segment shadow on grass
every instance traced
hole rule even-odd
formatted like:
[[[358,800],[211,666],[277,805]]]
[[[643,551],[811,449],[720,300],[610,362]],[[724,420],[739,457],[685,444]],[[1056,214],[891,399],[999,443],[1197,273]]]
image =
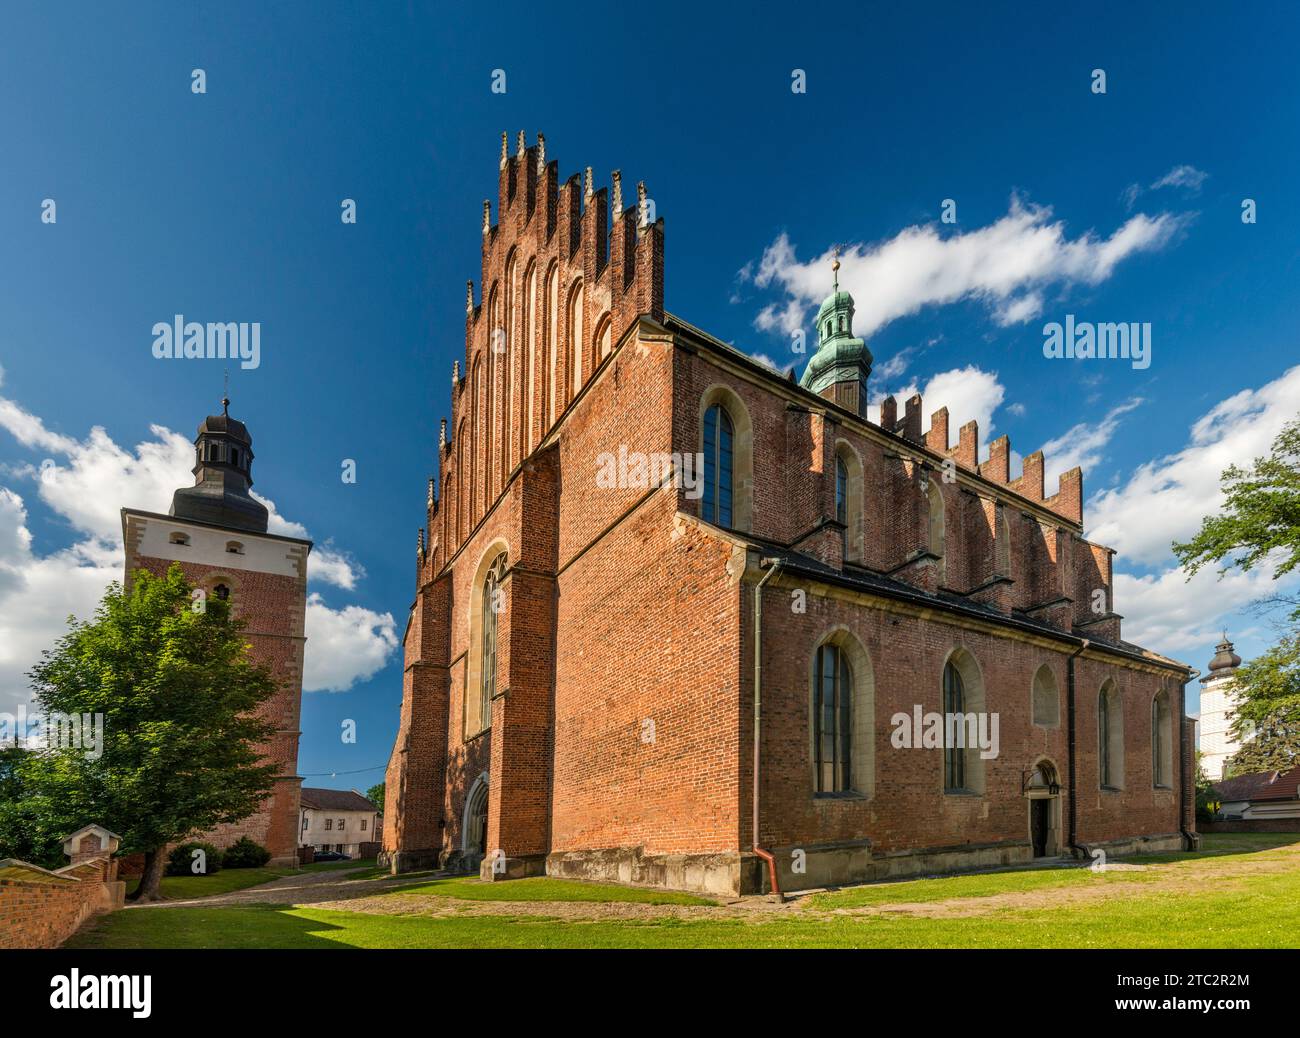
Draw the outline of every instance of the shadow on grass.
[[[102,916],[64,943],[64,948],[107,949],[153,948],[169,949],[248,948],[335,948],[348,946],[349,942],[326,938],[322,934],[334,931],[341,935],[345,928],[324,921],[307,919],[291,913],[291,906],[256,904],[229,908],[179,908],[173,911],[142,911],[118,912]]]

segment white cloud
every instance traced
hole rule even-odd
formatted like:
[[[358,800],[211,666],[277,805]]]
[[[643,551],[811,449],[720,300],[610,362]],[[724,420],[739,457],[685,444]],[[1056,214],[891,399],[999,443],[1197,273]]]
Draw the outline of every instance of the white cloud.
[[[311,593],[307,603],[306,626],[308,641],[304,670],[304,688],[313,691],[345,691],[357,682],[367,680],[384,666],[397,645],[394,619],[390,613],[379,614],[359,606],[347,606],[340,610],[328,608],[317,593]]]
[[[0,485],[0,708],[29,698],[26,672],[65,630],[68,615],[89,618],[109,581],[121,580],[124,563],[119,510],[125,503],[145,510],[166,513],[174,490],[192,482],[193,446],[185,437],[157,424],[151,427],[152,438],[129,451],[116,444],[102,427],[94,426],[84,441],[48,430],[42,420],[9,399],[0,396],[0,427],[28,449],[54,455],[35,465],[9,466],[9,475],[34,480],[41,500],[78,535],[70,546],[44,555],[34,554],[25,503],[17,491]],[[396,645],[393,617],[352,605],[335,611],[313,594],[306,620],[308,643],[304,686],[307,691],[344,689],[378,671]],[[365,572],[347,553],[327,542],[309,557],[309,579],[352,591]],[[306,527],[281,516],[272,502],[262,499],[270,510],[269,531],[306,538]]]
[[[1140,184],[1130,184],[1122,194],[1126,209],[1131,210],[1138,198],[1144,193],[1172,187],[1182,189],[1186,195],[1197,195],[1209,174],[1190,165],[1184,164],[1174,167],[1144,189]]]
[[[1142,464],[1119,486],[1099,492],[1090,499],[1084,513],[1091,523],[1088,538],[1117,549],[1116,568],[1145,567],[1155,571],[1145,575],[1116,571],[1114,608],[1124,616],[1124,638],[1169,653],[1199,649],[1215,643],[1227,617],[1272,594],[1289,593],[1300,587],[1300,572],[1274,582],[1272,566],[1264,565],[1248,573],[1233,570],[1220,579],[1215,565],[1204,568],[1189,581],[1171,553],[1171,542],[1188,540],[1196,533],[1204,516],[1217,513],[1223,504],[1219,476],[1230,465],[1248,466],[1270,452],[1272,441],[1285,423],[1300,413],[1300,369],[1298,365],[1260,388],[1244,390],[1215,405],[1192,425],[1187,445],[1175,453]]]
[[[922,431],[929,429],[931,413],[947,406],[949,414],[950,441],[956,444],[960,426],[973,419],[979,423],[982,457],[987,458],[987,444],[994,429],[993,413],[1003,402],[1005,391],[996,373],[986,372],[972,365],[935,374],[921,390],[915,382],[891,394],[898,400],[899,416],[903,416],[906,399],[919,391],[922,396]],[[879,425],[879,406],[886,394],[877,392],[868,407],[868,420]]]
[[[1189,165],[1184,164],[1175,167],[1151,184],[1151,189],[1155,190],[1167,187],[1177,187],[1184,188],[1193,193],[1198,192],[1207,178],[1208,174]]]
[[[983,301],[998,324],[1009,325],[1031,320],[1043,310],[1043,289],[1050,285],[1098,284],[1110,277],[1118,263],[1135,254],[1165,247],[1186,218],[1167,213],[1133,216],[1107,238],[1100,238],[1089,231],[1074,239],[1067,238],[1063,221],[1053,220],[1051,208],[1028,204],[1013,196],[1007,215],[988,226],[942,238],[936,225],[910,226],[888,241],[874,245],[855,244],[841,254],[840,285],[855,297],[855,333],[865,338],[892,321],[930,306],[950,304],[967,299]],[[832,250],[808,262],[799,262],[788,236],[783,232],[765,251],[753,276],[758,288],[778,287],[787,297],[762,309],[755,321],[757,328],[790,334],[806,324],[809,308],[827,296]]]
[[[1192,425],[1188,444],[1176,453],[1141,464],[1120,486],[1100,491],[1089,500],[1085,513],[1090,523],[1089,538],[1117,549],[1121,559],[1131,564],[1157,565],[1172,558],[1170,547],[1173,540],[1187,540],[1199,529],[1202,517],[1216,512],[1221,506],[1220,475],[1231,464],[1246,465],[1269,452],[1274,438],[1286,422],[1300,414],[1300,365],[1259,388],[1243,390],[1216,405]]]
[[[1300,574],[1274,582],[1270,573],[1255,570],[1248,574],[1233,571],[1220,580],[1212,567],[1199,571],[1189,582],[1181,568],[1170,568],[1157,575],[1144,576],[1116,573],[1114,584],[1115,610],[1124,616],[1123,635],[1126,640],[1167,653],[1201,651],[1218,642],[1227,617],[1271,594],[1289,592],[1300,586]],[[1194,665],[1203,666],[1203,660],[1189,659]]]
[[[1077,466],[1081,467],[1085,473],[1094,468],[1104,457],[1103,451],[1115,434],[1124,415],[1142,404],[1142,398],[1133,398],[1113,408],[1097,424],[1078,423],[1058,437],[1043,445],[1045,481],[1045,487],[1054,487],[1061,474]]]

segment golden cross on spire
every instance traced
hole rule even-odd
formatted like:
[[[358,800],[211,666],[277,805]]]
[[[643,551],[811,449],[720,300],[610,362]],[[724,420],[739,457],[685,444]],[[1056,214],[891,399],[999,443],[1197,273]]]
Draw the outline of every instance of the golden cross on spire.
[[[833,277],[833,292],[838,292],[838,272],[840,265],[841,246],[837,243],[833,248],[834,257],[832,265]]]

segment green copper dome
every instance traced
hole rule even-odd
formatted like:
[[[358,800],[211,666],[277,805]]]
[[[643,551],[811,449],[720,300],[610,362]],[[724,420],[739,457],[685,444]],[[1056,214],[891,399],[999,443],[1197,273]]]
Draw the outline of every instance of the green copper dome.
[[[863,339],[854,337],[852,327],[855,308],[853,298],[849,293],[838,288],[838,258],[833,265],[835,276],[832,292],[821,305],[817,317],[818,349],[810,359],[801,378],[801,386],[819,394],[836,383],[847,382],[861,383],[864,388],[871,369],[873,358]]]

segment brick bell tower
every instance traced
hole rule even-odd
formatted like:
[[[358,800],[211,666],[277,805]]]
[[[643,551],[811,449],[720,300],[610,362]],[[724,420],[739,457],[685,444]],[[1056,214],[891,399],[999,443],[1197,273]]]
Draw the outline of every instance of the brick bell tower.
[[[230,601],[236,616],[246,621],[245,633],[253,657],[269,667],[279,689],[261,709],[277,728],[260,752],[278,766],[273,791],[252,816],[197,836],[225,848],[244,835],[268,848],[272,865],[296,862],[301,777],[296,775],[305,637],[304,632],[308,557],[311,541],[268,533],[268,509],[251,496],[252,440],[245,425],[228,415],[229,399],[222,399],[223,413],[207,417],[197,429],[194,486],[177,489],[168,515],[122,508],[127,586],[135,569],[163,576],[172,563],[180,563],[187,579],[213,596]]]

